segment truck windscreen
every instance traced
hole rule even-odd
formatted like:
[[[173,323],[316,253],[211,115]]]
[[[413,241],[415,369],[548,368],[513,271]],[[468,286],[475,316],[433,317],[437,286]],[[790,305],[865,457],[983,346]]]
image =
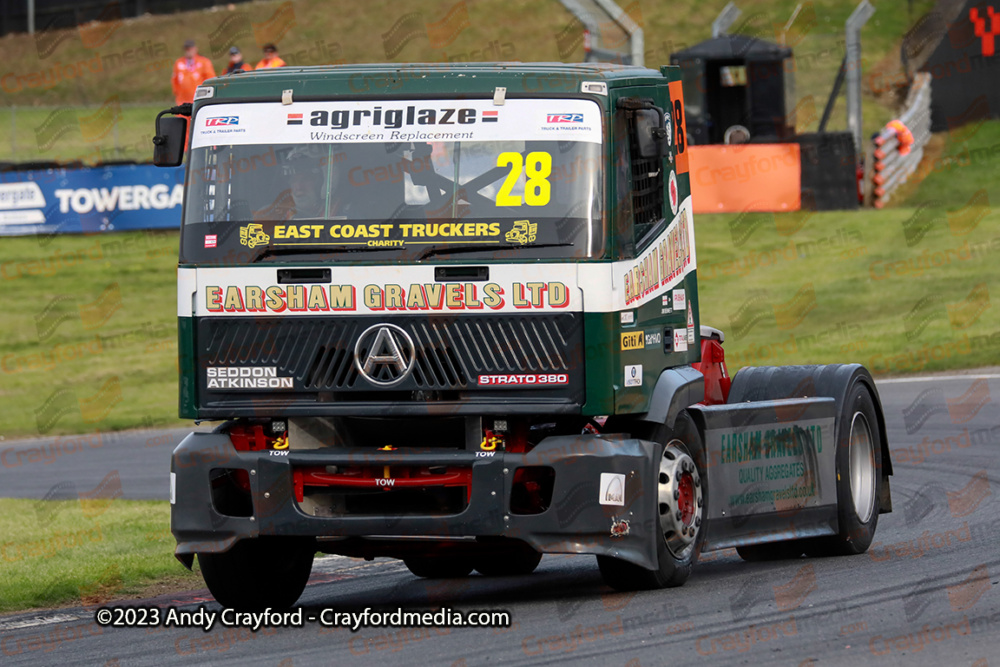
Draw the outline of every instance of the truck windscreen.
[[[578,99],[544,100],[508,100],[498,107],[491,100],[389,101],[215,104],[201,107],[194,118],[182,241],[182,262],[229,264],[274,261],[382,261],[588,258],[602,255],[604,234],[601,110],[596,103]]]

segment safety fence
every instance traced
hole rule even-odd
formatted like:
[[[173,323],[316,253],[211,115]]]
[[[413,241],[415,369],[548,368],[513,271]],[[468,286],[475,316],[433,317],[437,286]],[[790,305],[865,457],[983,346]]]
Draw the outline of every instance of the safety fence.
[[[872,204],[879,209],[889,202],[893,194],[917,168],[923,156],[923,150],[931,135],[931,75],[923,71],[915,76],[904,106],[904,110],[897,119],[890,121],[874,139],[874,184]]]

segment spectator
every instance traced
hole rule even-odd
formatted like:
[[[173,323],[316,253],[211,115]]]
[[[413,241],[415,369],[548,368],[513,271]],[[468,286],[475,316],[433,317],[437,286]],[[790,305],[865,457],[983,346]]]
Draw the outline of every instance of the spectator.
[[[229,55],[229,62],[224,74],[231,74],[239,72],[252,71],[253,67],[245,63],[244,63],[242,55],[238,47],[234,46],[230,48]]]
[[[205,80],[217,76],[210,60],[198,54],[197,46],[193,40],[187,40],[184,44],[185,56],[177,60],[174,65],[172,80],[172,85],[177,105],[193,102],[194,94],[197,87]]]
[[[276,45],[269,43],[264,45],[263,49],[264,57],[256,66],[256,69],[282,67],[287,65],[278,55]]]

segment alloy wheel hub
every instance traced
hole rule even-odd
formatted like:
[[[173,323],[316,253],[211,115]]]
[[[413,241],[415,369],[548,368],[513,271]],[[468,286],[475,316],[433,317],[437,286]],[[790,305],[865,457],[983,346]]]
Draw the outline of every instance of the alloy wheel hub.
[[[679,445],[680,441],[673,441],[666,447],[660,460],[658,486],[658,509],[660,516],[660,525],[668,548],[675,557],[683,558],[693,547],[702,523],[703,503],[702,485],[698,471],[694,461]]]

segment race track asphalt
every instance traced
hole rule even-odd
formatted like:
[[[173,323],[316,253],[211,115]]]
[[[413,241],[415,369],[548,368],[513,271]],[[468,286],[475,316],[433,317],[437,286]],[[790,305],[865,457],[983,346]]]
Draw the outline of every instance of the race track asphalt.
[[[894,512],[881,516],[874,544],[866,555],[745,564],[733,550],[705,554],[683,588],[633,594],[616,594],[603,585],[593,557],[547,555],[534,575],[520,577],[425,580],[412,576],[398,560],[367,562],[339,557],[317,558],[311,582],[300,602],[308,616],[325,610],[360,611],[366,607],[423,609],[440,606],[464,610],[501,609],[511,612],[510,628],[361,628],[358,632],[307,622],[302,628],[273,628],[255,632],[218,625],[210,632],[190,628],[102,629],[93,622],[94,609],[75,608],[0,616],[0,664],[162,665],[166,664],[343,665],[404,664],[452,666],[573,663],[609,667],[693,664],[860,664],[987,665],[1000,662],[1000,528],[994,518],[1000,491],[1000,410],[1000,374],[880,381],[895,469],[892,485]],[[116,469],[126,498],[165,498],[169,452],[184,433],[148,431],[109,436],[98,446],[58,456],[53,462],[7,467],[11,453],[53,444],[53,440],[0,444],[0,491],[5,496],[43,498],[71,475],[81,492],[95,487]],[[220,609],[202,589],[135,603],[214,611]],[[260,577],[268,577],[267,563],[261,563]]]

